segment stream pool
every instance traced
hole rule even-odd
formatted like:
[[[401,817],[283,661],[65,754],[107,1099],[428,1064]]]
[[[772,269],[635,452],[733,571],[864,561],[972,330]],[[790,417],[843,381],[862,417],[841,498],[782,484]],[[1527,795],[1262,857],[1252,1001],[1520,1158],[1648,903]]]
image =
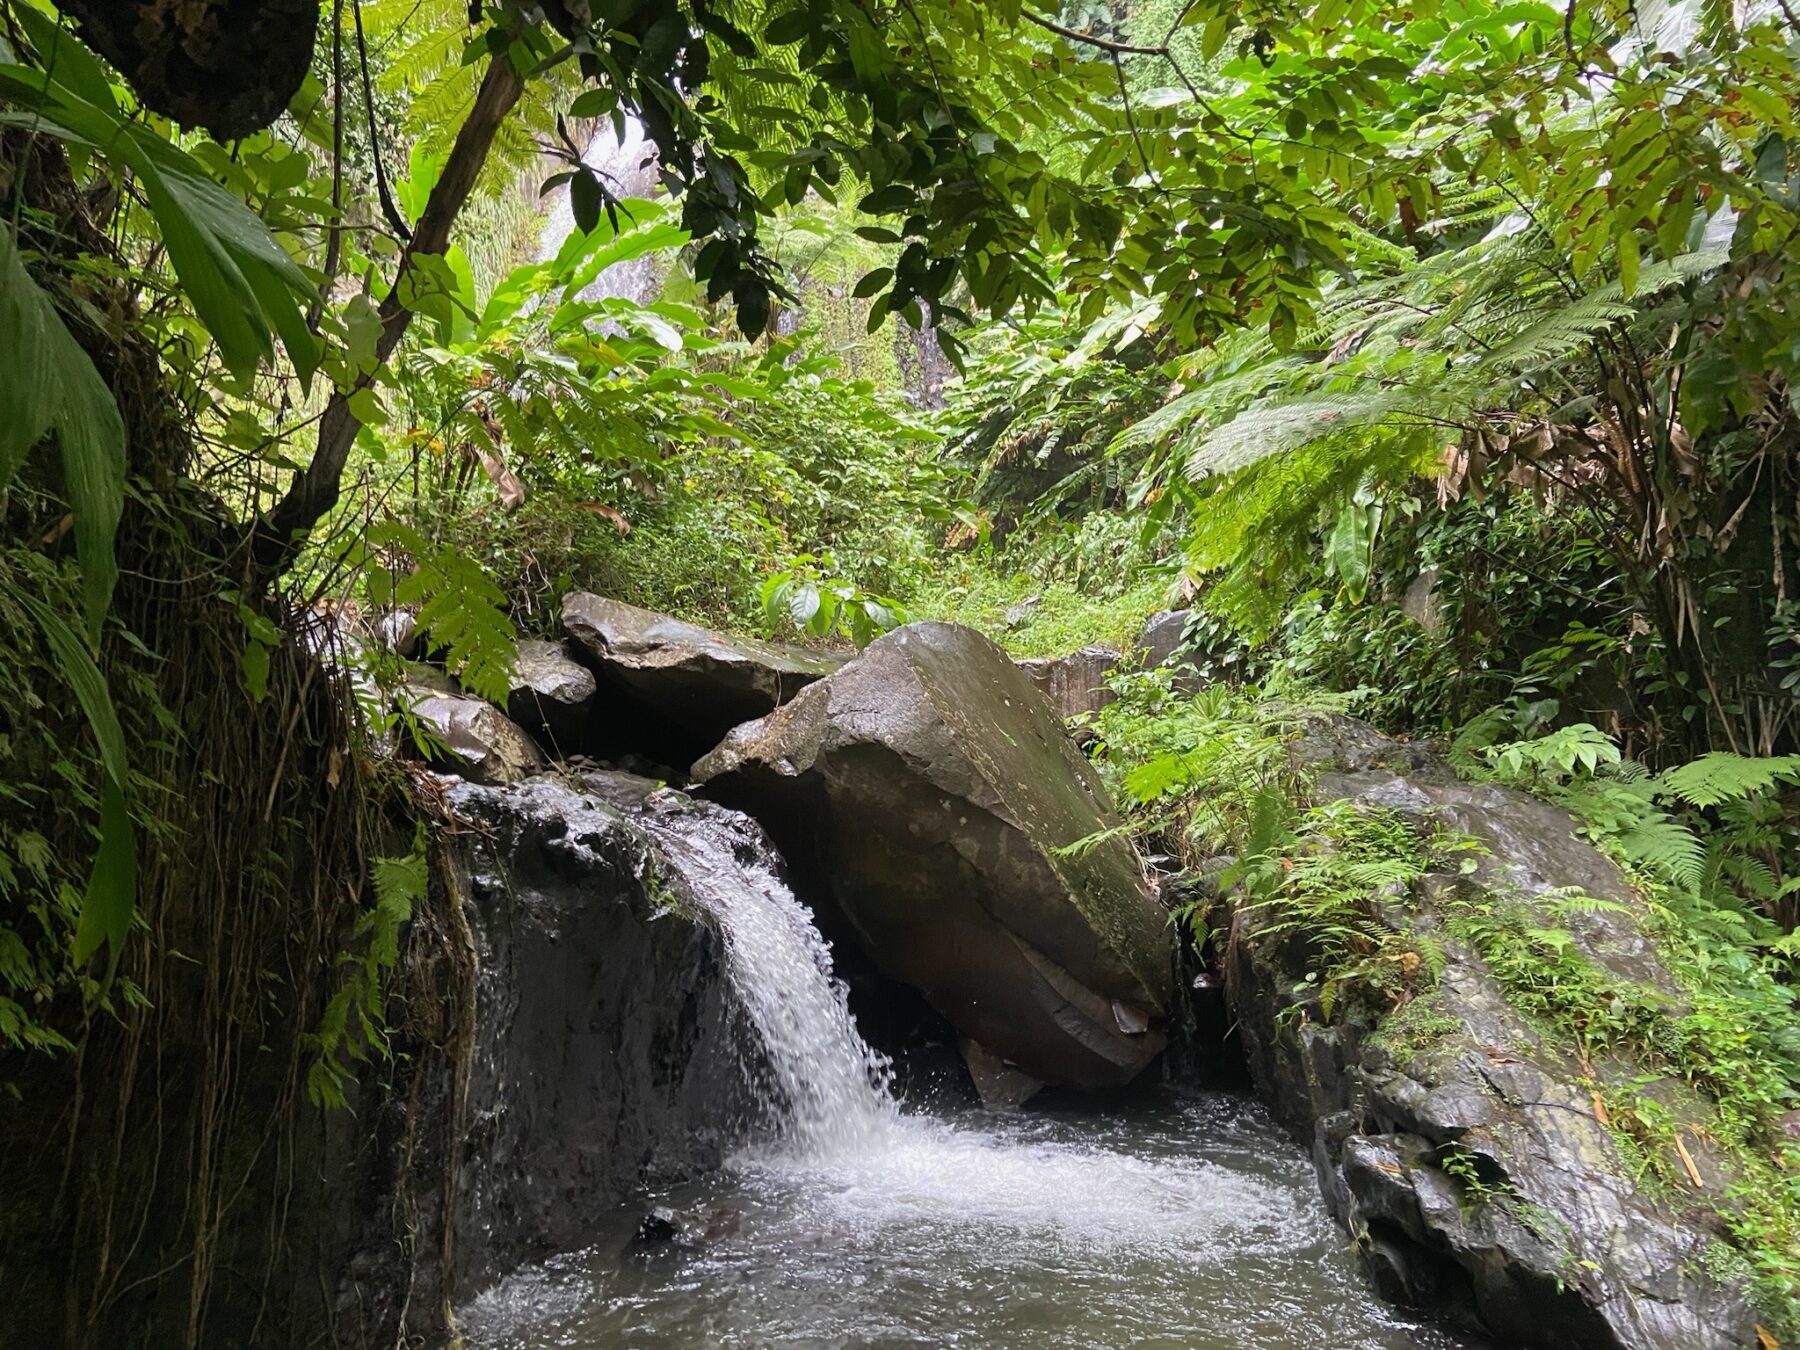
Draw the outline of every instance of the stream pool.
[[[1192,1350],[1445,1350],[1470,1344],[1410,1320],[1374,1298],[1318,1195],[1310,1164],[1253,1101],[1227,1094],[1200,1094],[1102,1114],[1047,1111],[900,1113],[872,1136],[828,1149],[777,1144],[743,1153],[719,1176],[619,1212],[586,1250],[517,1275],[463,1310],[471,1350],[661,1350],[665,1347],[1057,1347],[1062,1350],[1162,1347]],[[651,1245],[633,1243],[633,1231],[652,1203],[687,1211],[712,1235]]]

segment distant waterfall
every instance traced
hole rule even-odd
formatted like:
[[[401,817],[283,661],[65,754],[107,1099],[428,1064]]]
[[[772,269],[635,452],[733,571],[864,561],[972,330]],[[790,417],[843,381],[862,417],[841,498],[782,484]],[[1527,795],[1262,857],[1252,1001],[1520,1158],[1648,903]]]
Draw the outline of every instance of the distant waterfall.
[[[617,199],[648,199],[658,190],[656,151],[636,117],[626,117],[624,138],[617,136],[610,121],[603,123],[584,153],[583,162],[600,174],[602,183]],[[659,259],[653,254],[606,268],[583,293],[585,299],[623,298],[642,304],[653,302],[660,285]],[[538,253],[539,261],[554,258],[575,228],[569,193],[565,187],[557,190],[541,232]]]

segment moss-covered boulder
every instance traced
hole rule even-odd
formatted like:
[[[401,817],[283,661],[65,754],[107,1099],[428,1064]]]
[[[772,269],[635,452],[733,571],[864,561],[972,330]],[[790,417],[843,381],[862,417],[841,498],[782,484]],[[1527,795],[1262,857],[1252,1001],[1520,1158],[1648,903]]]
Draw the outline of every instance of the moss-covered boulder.
[[[1354,1235],[1383,1292],[1398,1302],[1447,1310],[1487,1329],[1502,1345],[1560,1350],[1723,1350],[1760,1343],[1743,1260],[1726,1242],[1738,1178],[1717,1143],[1726,1133],[1691,1085],[1628,1047],[1677,1033],[1685,997],[1655,939],[1649,908],[1564,810],[1503,786],[1465,782],[1422,746],[1393,741],[1351,718],[1316,717],[1291,751],[1317,773],[1308,800],[1409,822],[1422,838],[1468,839],[1475,847],[1446,852],[1409,883],[1367,897],[1374,923],[1391,934],[1389,960],[1412,963],[1417,988],[1398,1006],[1325,993],[1328,941],[1298,909],[1219,896],[1212,913],[1236,1027],[1257,1085],[1277,1113],[1310,1143],[1326,1201]],[[1557,1004],[1578,989],[1594,1025],[1585,1039],[1557,1019]],[[1627,1111],[1667,1122],[1666,1138],[1628,1136],[1619,1123]],[[1629,1029],[1609,1041],[1605,1018]]]
[[[1130,1080],[1164,1044],[1157,1024],[1171,997],[1170,935],[1166,911],[1148,888],[1133,846],[1115,834],[1072,852],[1064,849],[1118,825],[1103,786],[1028,678],[986,637],[956,624],[910,624],[876,641],[856,660],[762,720],[738,728],[694,769],[709,793],[763,816],[792,860],[815,872],[869,956],[891,977],[914,987],[964,1035],[1031,1076],[1049,1082],[1096,1089]]]

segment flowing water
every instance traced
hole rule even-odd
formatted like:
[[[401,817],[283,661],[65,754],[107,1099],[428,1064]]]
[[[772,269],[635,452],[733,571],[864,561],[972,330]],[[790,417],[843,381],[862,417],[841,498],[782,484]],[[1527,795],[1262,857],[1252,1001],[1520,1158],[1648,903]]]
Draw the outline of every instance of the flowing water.
[[[811,917],[774,874],[752,828],[728,813],[707,811],[650,822],[669,855],[724,929],[731,977],[765,1046],[781,1127],[774,1137],[746,1147],[720,1175],[656,1198],[678,1212],[683,1239],[646,1248],[632,1243],[641,1204],[601,1226],[590,1249],[520,1274],[475,1301],[462,1315],[471,1346],[492,1350],[662,1350],[666,1347],[1056,1347],[1060,1350],[1165,1347],[1193,1350],[1439,1350],[1459,1343],[1405,1319],[1370,1295],[1318,1197],[1310,1164],[1251,1101],[1220,1094],[1178,1097],[1108,1113],[911,1108],[895,1099],[888,1063],[861,1040]]]

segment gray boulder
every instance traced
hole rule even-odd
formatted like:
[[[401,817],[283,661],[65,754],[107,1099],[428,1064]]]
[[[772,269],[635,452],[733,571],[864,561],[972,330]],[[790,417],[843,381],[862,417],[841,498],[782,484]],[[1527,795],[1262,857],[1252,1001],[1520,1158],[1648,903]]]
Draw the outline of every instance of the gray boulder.
[[[1160,611],[1147,620],[1134,646],[1141,670],[1149,671],[1172,667],[1177,671],[1171,685],[1179,693],[1192,696],[1201,686],[1202,680],[1193,668],[1185,633],[1192,611],[1188,609]]]
[[[410,699],[411,712],[433,730],[443,749],[431,758],[435,766],[479,784],[498,786],[517,782],[544,768],[544,759],[533,739],[504,713],[481,699],[459,693],[430,692]]]
[[[581,747],[585,741],[588,724],[595,711],[597,684],[594,673],[569,656],[561,643],[537,640],[521,641],[511,678],[507,709],[513,719],[533,732],[546,736],[553,747],[564,752]]]
[[[596,751],[631,750],[658,755],[670,764],[685,765],[742,722],[765,715],[844,663],[844,656],[725,635],[657,613],[585,592],[572,592],[563,599],[563,622],[574,652],[595,674],[606,719]]]
[[[1650,1092],[1682,1119],[1700,1119],[1694,1091],[1679,1082],[1647,1083],[1636,1063],[1581,1060],[1574,1048],[1520,1012],[1479,953],[1456,940],[1442,922],[1451,899],[1473,899],[1492,910],[1522,904],[1534,923],[1567,931],[1583,959],[1674,1004],[1679,992],[1644,927],[1645,908],[1612,863],[1578,835],[1569,815],[1521,792],[1459,781],[1446,764],[1415,744],[1392,741],[1350,718],[1317,718],[1296,746],[1297,758],[1323,769],[1312,798],[1401,813],[1472,836],[1486,848],[1472,875],[1428,873],[1408,890],[1375,901],[1385,921],[1425,939],[1444,964],[1433,986],[1397,1012],[1325,1016],[1318,992],[1305,981],[1313,948],[1305,933],[1274,927],[1269,912],[1217,900],[1212,920],[1225,934],[1226,986],[1254,1079],[1279,1115],[1310,1142],[1326,1201],[1353,1232],[1384,1294],[1410,1304],[1454,1307],[1484,1323],[1504,1344],[1558,1350],[1718,1350],[1755,1344],[1755,1314],[1719,1250],[1717,1208],[1727,1203],[1730,1178],[1712,1168],[1696,1131],[1693,1150],[1707,1186],[1678,1207],[1643,1183],[1595,1106],[1602,1094]],[[1560,887],[1623,907],[1602,912],[1554,905]]]
[[[1182,648],[1185,629],[1190,613],[1188,609],[1158,611],[1147,619],[1135,645],[1142,667],[1147,670],[1160,668],[1171,663]]]
[[[1019,660],[1015,663],[1044,695],[1057,716],[1065,720],[1096,712],[1115,700],[1116,696],[1106,683],[1107,677],[1123,658],[1121,653],[1109,647],[1093,645],[1059,658],[1035,658]]]
[[[738,728],[694,769],[709,793],[761,815],[791,860],[813,867],[865,951],[887,976],[912,986],[966,1037],[1032,1078],[1091,1089],[1124,1083],[1145,1066],[1165,1042],[1158,1024],[1171,996],[1171,942],[1166,910],[1148,890],[1134,848],[1117,834],[1068,855],[1058,850],[1118,825],[1102,784],[1025,675],[987,637],[955,624],[910,624],[874,642],[858,659],[765,718]]]

